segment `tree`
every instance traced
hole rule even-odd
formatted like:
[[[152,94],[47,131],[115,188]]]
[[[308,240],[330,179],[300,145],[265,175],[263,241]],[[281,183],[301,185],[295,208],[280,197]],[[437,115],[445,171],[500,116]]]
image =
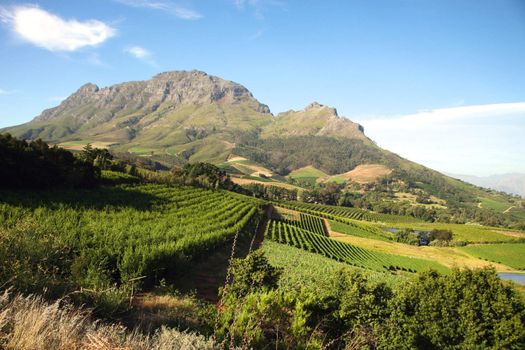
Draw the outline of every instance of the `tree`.
[[[434,271],[419,274],[417,278],[406,284],[397,293],[390,304],[391,312],[382,341],[383,347],[391,349],[525,349],[525,307],[520,297],[515,290],[503,283],[494,270],[490,268],[475,270],[455,270],[449,275],[441,275]]]

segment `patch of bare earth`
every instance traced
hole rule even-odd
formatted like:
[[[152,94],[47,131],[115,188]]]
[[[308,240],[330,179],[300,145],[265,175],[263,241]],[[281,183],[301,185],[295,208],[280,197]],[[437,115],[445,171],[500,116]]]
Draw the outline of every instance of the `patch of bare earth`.
[[[236,177],[231,177],[232,182],[237,183],[235,184],[241,185],[258,184],[266,186],[272,186],[279,187],[287,189],[293,189],[300,190],[302,189],[298,187],[293,185],[279,182],[268,182],[260,181],[252,179],[248,179]]]
[[[228,158],[227,162],[233,162],[247,160],[247,158],[240,156],[230,155]]]
[[[354,169],[338,176],[354,182],[361,183],[368,183],[373,182],[380,178],[390,174],[393,171],[387,167],[383,165],[377,164],[364,164],[358,166]]]
[[[494,232],[508,236],[520,238],[524,238],[525,236],[525,232],[510,231],[496,230],[491,230]]]

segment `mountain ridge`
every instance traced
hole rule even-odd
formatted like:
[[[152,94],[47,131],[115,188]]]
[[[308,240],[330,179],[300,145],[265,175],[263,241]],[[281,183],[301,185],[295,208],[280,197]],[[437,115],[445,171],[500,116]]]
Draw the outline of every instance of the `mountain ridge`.
[[[172,71],[160,73],[148,80],[124,82],[101,88],[93,83],[86,83],[56,107],[45,110],[30,122],[1,130],[25,139],[41,138],[45,141],[66,145],[71,141],[84,141],[112,144],[115,150],[142,154],[146,153],[161,154],[191,160],[225,161],[239,140],[239,135],[245,134],[249,137],[264,138],[298,136],[323,136],[359,139],[370,145],[371,141],[364,135],[362,126],[338,115],[336,109],[313,102],[300,111],[291,110],[274,116],[266,105],[258,101],[247,88],[240,84],[211,75],[201,71]]]

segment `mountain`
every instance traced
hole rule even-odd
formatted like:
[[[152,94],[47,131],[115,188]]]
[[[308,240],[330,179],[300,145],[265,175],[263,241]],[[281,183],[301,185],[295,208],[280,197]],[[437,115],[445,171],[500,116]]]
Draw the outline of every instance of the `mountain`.
[[[477,186],[494,189],[500,191],[525,197],[525,174],[517,173],[510,173],[506,174],[503,174],[481,177],[469,175],[448,174],[452,177],[454,177]]]
[[[58,106],[44,111],[31,122],[2,130],[24,139],[41,139],[67,147],[90,142],[96,145],[110,146],[114,150],[183,161],[204,161],[219,162],[227,160],[235,146],[247,139],[270,139],[274,137],[311,136],[341,137],[359,140],[371,144],[364,134],[361,126],[337,115],[336,110],[316,103],[311,104],[301,111],[289,111],[274,117],[267,106],[261,103],[242,85],[197,71],[175,71],[158,74],[149,80],[128,82],[103,88],[91,83],[85,84]]]
[[[58,106],[47,110],[30,122],[4,131],[26,139],[41,138],[46,141],[61,143],[69,141],[77,141],[102,142],[119,151],[128,151],[140,154],[164,154],[176,156],[185,151],[191,153],[187,158],[210,160],[226,158],[232,146],[231,141],[237,132],[252,130],[270,123],[273,117],[267,106],[259,103],[244,86],[196,71],[189,72],[167,72],[156,75],[150,80],[124,83],[102,88],[90,83],[84,85]]]
[[[370,192],[375,193],[360,203],[364,207],[382,211],[402,210],[406,213],[416,207],[430,210],[455,207],[462,219],[466,208],[477,210],[480,202],[495,201],[506,208],[514,205],[512,197],[505,198],[409,161],[379,147],[365,135],[363,127],[337,114],[337,109],[314,102],[299,111],[291,110],[274,116],[266,105],[260,102],[243,85],[195,70],[166,72],[156,75],[151,80],[127,82],[103,88],[91,83],[85,84],[58,106],[44,111],[30,122],[1,130],[24,139],[40,139],[74,150],[90,142],[96,147],[107,147],[116,152],[127,152],[171,166],[188,162],[204,161],[214,163],[247,181],[270,181],[287,185],[309,187],[321,182],[349,183],[355,197]],[[480,216],[472,212],[471,217],[477,220]],[[424,212],[412,213],[421,216]]]

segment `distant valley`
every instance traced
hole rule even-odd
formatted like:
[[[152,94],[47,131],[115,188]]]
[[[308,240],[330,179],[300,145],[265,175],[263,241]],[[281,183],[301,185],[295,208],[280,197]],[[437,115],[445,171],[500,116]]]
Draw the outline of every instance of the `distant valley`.
[[[508,193],[518,195],[525,197],[525,174],[517,173],[511,173],[507,174],[503,174],[480,177],[478,176],[466,175],[448,174],[449,176],[460,179],[466,182],[482,187],[489,188]]]

